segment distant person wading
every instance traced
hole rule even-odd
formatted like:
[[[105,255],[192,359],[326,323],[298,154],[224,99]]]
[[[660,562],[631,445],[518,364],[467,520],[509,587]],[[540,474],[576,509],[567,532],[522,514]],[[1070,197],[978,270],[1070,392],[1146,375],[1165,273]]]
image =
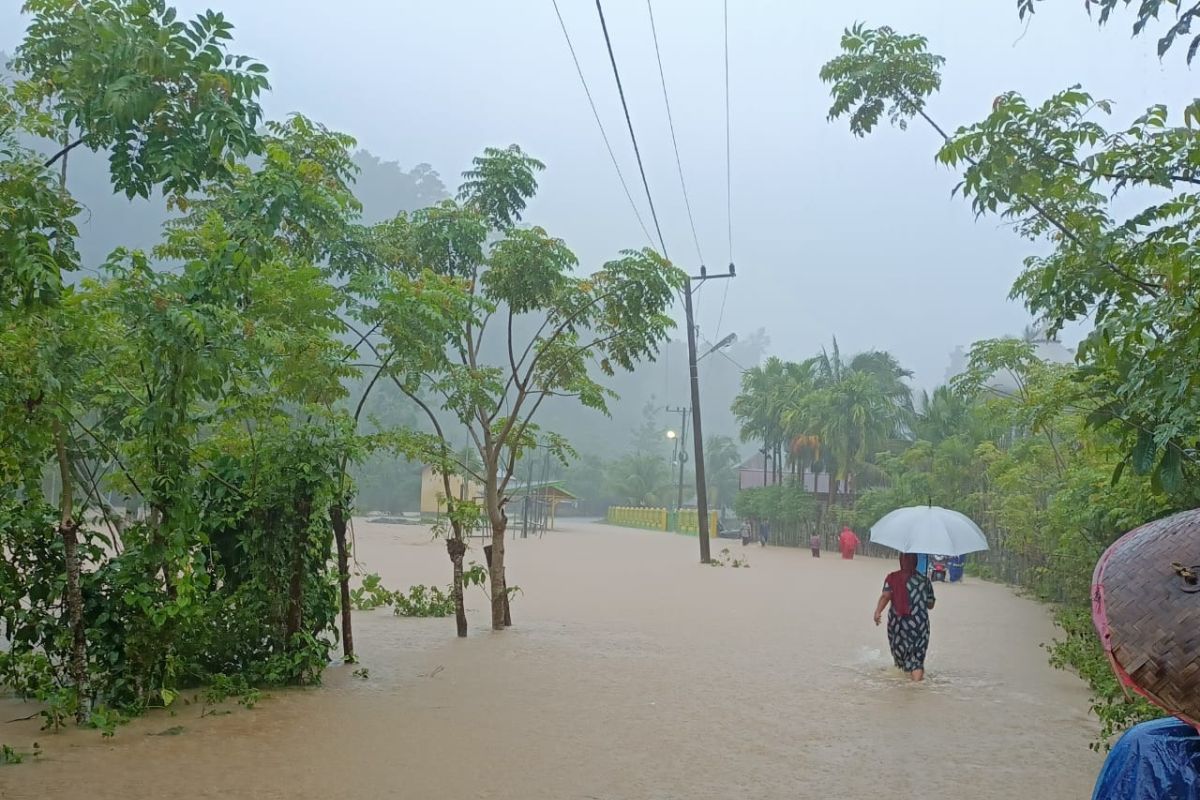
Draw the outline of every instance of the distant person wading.
[[[930,635],[929,611],[934,607],[936,600],[930,580],[918,571],[916,554],[905,553],[900,556],[900,569],[888,575],[874,613],[874,621],[877,626],[881,624],[882,613],[889,605],[887,631],[890,649],[896,666],[908,674],[913,681],[922,681],[924,677],[924,663]]]

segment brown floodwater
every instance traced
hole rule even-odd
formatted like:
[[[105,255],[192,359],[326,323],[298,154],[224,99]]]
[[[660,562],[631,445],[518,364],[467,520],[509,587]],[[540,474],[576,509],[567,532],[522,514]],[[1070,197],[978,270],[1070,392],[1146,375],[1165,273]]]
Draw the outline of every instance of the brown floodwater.
[[[873,607],[890,561],[810,557],[807,550],[748,547],[722,540],[713,546],[750,559],[750,569],[702,567],[695,538],[566,521],[562,531],[508,544],[510,582],[523,588],[513,603],[514,628],[498,635],[487,630],[487,601],[478,588],[468,596],[473,635],[457,641],[451,619],[397,619],[388,610],[355,613],[355,638],[369,679],[354,678],[351,666],[333,665],[319,689],[274,692],[256,708],[202,718],[195,704],[141,718],[106,740],[94,731],[40,733],[36,722],[1,724],[34,708],[0,700],[0,741],[21,750],[39,741],[44,755],[23,765],[0,767],[0,798],[368,798],[472,798],[633,800],[962,796],[1029,800],[1088,797],[1101,760],[1087,749],[1096,725],[1087,716],[1087,690],[1076,677],[1049,668],[1042,645],[1054,635],[1046,609],[1002,587],[977,581],[938,588],[926,684],[912,686],[891,668],[884,631],[871,623]],[[418,527],[368,524],[355,525],[359,562],[392,587],[446,583],[450,569],[443,546]]]

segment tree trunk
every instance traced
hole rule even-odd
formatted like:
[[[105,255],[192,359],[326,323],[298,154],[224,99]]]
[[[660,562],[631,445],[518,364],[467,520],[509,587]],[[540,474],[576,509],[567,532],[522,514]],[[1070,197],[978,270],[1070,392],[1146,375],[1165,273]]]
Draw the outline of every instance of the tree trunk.
[[[503,581],[503,572],[497,572],[494,545],[488,545],[484,547],[485,558],[489,571],[492,588],[493,616],[493,630],[502,630],[506,627],[511,625],[511,618],[507,588]],[[497,536],[494,532],[494,541],[499,540],[503,546],[504,533],[502,530]],[[501,581],[499,590],[497,590],[497,581]]]
[[[341,599],[342,644],[345,662],[350,663],[355,662],[352,622],[350,591],[349,553],[347,544],[345,510],[339,501],[331,507],[330,514],[337,550],[340,595]]]
[[[288,595],[289,600],[286,624],[286,637],[289,642],[301,629],[302,619],[303,581],[307,530],[312,501],[306,498],[298,504],[297,534],[293,546],[294,555]]]
[[[81,724],[86,718],[85,699],[87,678],[86,633],[83,622],[83,604],[81,586],[81,568],[78,552],[78,524],[73,515],[73,486],[70,461],[61,424],[56,421],[54,427],[56,452],[62,486],[60,497],[60,517],[59,532],[63,542],[66,575],[65,602],[72,635],[70,662],[70,671],[76,692],[76,718]]]
[[[490,470],[485,489],[485,503],[489,521],[492,529],[492,546],[485,548],[485,553],[490,552],[488,563],[492,605],[492,630],[500,631],[511,624],[505,570],[505,537],[508,519],[497,483],[494,470]]]
[[[455,530],[451,537],[447,539],[446,544],[448,554],[452,562],[453,570],[452,595],[454,600],[457,632],[457,637],[464,638],[468,635],[468,631],[463,592],[463,560],[467,547],[457,526],[453,526]]]

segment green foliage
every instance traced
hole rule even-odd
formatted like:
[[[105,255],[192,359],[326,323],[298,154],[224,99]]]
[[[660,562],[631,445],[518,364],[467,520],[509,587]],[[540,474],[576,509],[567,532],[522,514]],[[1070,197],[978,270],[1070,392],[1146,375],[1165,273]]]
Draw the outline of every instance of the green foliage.
[[[416,617],[446,617],[454,614],[455,610],[453,597],[436,587],[427,587],[423,584],[410,587],[408,594],[398,593],[394,595],[394,611],[397,616]]]
[[[394,600],[394,594],[383,586],[379,575],[372,573],[363,577],[361,585],[351,591],[351,601],[355,610],[365,611],[392,604]]]
[[[542,429],[536,420],[546,398],[567,398],[605,414],[612,392],[599,381],[654,357],[674,323],[668,311],[686,275],[651,250],[627,251],[588,276],[576,274],[577,259],[564,243],[538,227],[515,227],[535,191],[541,163],[513,147],[485,150],[465,174],[457,199],[396,219],[378,229],[385,261],[358,272],[353,282],[355,317],[382,334],[382,343],[365,342],[381,362],[380,373],[421,410],[432,434],[405,435],[393,443],[397,450],[430,466],[442,477],[449,510],[449,551],[458,582],[466,524],[486,520],[496,542],[502,541],[507,522],[503,509],[518,463],[540,447],[564,464],[575,454],[563,436]],[[475,502],[453,498],[448,476],[474,472],[447,442],[448,429],[465,429],[482,469],[483,503],[464,518]],[[497,547],[491,577],[493,627],[503,628],[507,610],[502,548]],[[484,358],[483,341],[501,341],[499,360]],[[466,635],[464,614],[457,614],[459,634]]]
[[[1011,291],[1055,334],[1068,323],[1089,320],[1093,327],[1077,352],[1077,369],[1061,370],[1039,363],[1030,344],[1014,339],[980,343],[955,387],[977,399],[997,390],[997,375],[1011,388],[1011,398],[976,401],[1012,432],[980,439],[978,426],[950,436],[941,419],[936,444],[917,442],[915,463],[904,454],[885,464],[893,482],[859,504],[871,515],[889,504],[942,496],[987,525],[993,546],[980,565],[987,573],[1023,584],[1044,597],[1068,603],[1060,620],[1067,635],[1050,649],[1056,664],[1076,669],[1093,687],[1105,737],[1148,713],[1147,705],[1122,701],[1085,616],[1091,570],[1097,556],[1118,534],[1172,510],[1194,507],[1200,433],[1200,330],[1196,308],[1200,263],[1193,255],[1198,225],[1196,104],[1183,108],[1175,123],[1166,105],[1155,105],[1122,128],[1104,124],[1112,106],[1075,85],[1035,103],[1012,91],[999,95],[986,119],[948,134],[916,103],[905,107],[902,97],[924,98],[937,88],[940,59],[927,53],[921,37],[898,37],[891,29],[855,29],[843,42],[844,53],[827,65],[821,76],[833,84],[831,118],[851,113],[851,132],[861,135],[878,119],[882,105],[890,101],[895,123],[919,114],[945,139],[937,160],[963,173],[955,192],[970,200],[977,215],[998,214],[1038,247]],[[1100,0],[1086,4],[1104,25],[1121,5],[1135,9],[1135,36],[1170,7],[1175,20],[1159,40],[1159,55],[1190,33],[1200,5],[1152,0]],[[1021,17],[1034,12],[1036,0],[1017,0]],[[1190,63],[1200,44],[1193,36],[1187,57]],[[943,494],[940,480],[949,480],[956,490]],[[976,448],[965,462],[960,447]],[[932,74],[914,70],[914,62],[927,66]],[[955,475],[944,466],[958,461]]]
[[[1101,723],[1099,740],[1091,744],[1092,749],[1099,750],[1123,730],[1141,721],[1160,717],[1162,712],[1137,695],[1125,691],[1113,673],[1106,655],[1095,633],[1088,607],[1073,607],[1058,611],[1055,620],[1064,635],[1048,646],[1051,664],[1060,669],[1071,669],[1087,681],[1093,692],[1091,708]]]
[[[36,742],[34,742],[30,751],[19,750],[11,746],[4,744],[0,744],[0,766],[20,764],[24,762],[27,757],[38,758],[41,754],[40,745]]]
[[[738,470],[742,460],[737,444],[731,438],[724,436],[711,436],[706,440],[704,450],[709,504],[713,508],[718,509],[732,505],[738,493],[740,476]]]
[[[119,711],[101,705],[93,708],[90,713],[87,726],[99,730],[104,738],[111,738],[115,733],[117,727],[127,722],[128,718]]]
[[[225,176],[230,160],[260,151],[256,129],[263,117],[256,98],[269,87],[262,63],[226,52],[233,26],[220,14],[208,10],[189,22],[177,19],[176,11],[163,0],[100,0],[81,4],[72,0],[26,0],[25,9],[33,17],[13,65],[25,78],[20,94],[29,102],[39,104],[53,115],[64,134],[78,133],[71,145],[82,144],[94,151],[108,150],[114,188],[130,196],[146,196],[159,184],[165,192],[182,193],[198,189],[204,180]]]
[[[80,211],[78,204],[58,188],[58,179],[38,155],[17,141],[17,127],[25,121],[9,90],[0,85],[0,260],[5,266],[0,272],[0,306],[16,305],[29,307],[57,302],[62,292],[62,274],[76,270],[79,265],[74,242],[78,232],[73,219]]]
[[[903,129],[907,127],[908,118],[924,113],[925,99],[941,87],[940,69],[945,58],[926,52],[926,38],[916,35],[900,35],[887,26],[871,29],[858,22],[843,33],[841,41],[842,54],[826,63],[820,71],[820,80],[830,84],[833,101],[828,114],[830,121],[849,115],[850,130],[857,136],[864,136],[872,131],[885,112],[892,123]]]
[[[336,637],[337,575],[332,567],[331,508],[349,501],[345,464],[387,443],[355,434],[353,418],[335,406],[353,372],[339,319],[355,281],[334,281],[335,262],[349,270],[374,270],[391,252],[386,235],[354,224],[359,206],[350,190],[353,140],[300,117],[263,126],[255,97],[266,85],[261,65],[224,52],[231,26],[211,11],[185,24],[161,0],[27,3],[33,20],[16,62],[23,79],[0,97],[0,258],[18,267],[0,276],[0,347],[6,355],[0,387],[0,609],[8,644],[0,656],[0,684],[41,703],[47,728],[56,729],[74,717],[109,734],[121,719],[150,707],[169,706],[184,687],[210,685],[219,695],[232,686],[247,708],[260,699],[256,687],[318,681]],[[160,186],[181,212],[156,252],[118,250],[88,279],[64,290],[62,273],[79,267],[70,218],[79,208],[66,190],[66,152],[38,156],[14,143],[17,130],[110,152],[113,189],[141,196]],[[122,521],[106,499],[115,490],[145,513]],[[42,477],[52,465],[58,479],[48,492]]]
[[[674,503],[676,480],[675,475],[668,461],[660,455],[649,453],[632,453],[607,464],[607,482],[609,493],[618,503],[633,506],[662,506]]]
[[[761,438],[766,451],[774,454],[776,482],[782,481],[782,462],[786,459],[794,473],[826,471],[831,475],[830,496],[831,502],[839,481],[849,484],[868,475],[874,456],[891,442],[906,435],[913,418],[912,396],[906,380],[910,375],[888,352],[868,351],[843,361],[835,339],[831,350],[799,364],[770,359],[766,365],[748,370],[743,376],[742,393],[734,400],[733,413],[742,423],[742,439]]]
[[[1039,362],[1028,344],[1014,338],[981,342],[972,349],[967,371],[954,382],[959,391],[938,389],[939,407],[953,409],[953,415],[920,416],[915,429],[938,431],[938,441],[917,440],[902,451],[879,459],[885,482],[858,495],[850,520],[864,530],[893,508],[929,502],[958,510],[980,523],[989,539],[990,551],[967,557],[972,574],[1018,584],[1039,598],[1059,604],[1056,617],[1063,635],[1047,646],[1052,665],[1076,671],[1093,689],[1092,708],[1101,723],[1100,745],[1128,725],[1159,714],[1145,703],[1127,701],[1108,665],[1090,617],[1092,571],[1099,555],[1120,535],[1146,521],[1195,504],[1197,498],[1190,491],[1161,492],[1145,477],[1130,477],[1112,486],[1110,465],[1120,457],[1121,438],[1090,426],[1085,412],[1073,404],[1077,369]],[[988,388],[998,375],[1017,388],[1012,393],[996,393]]]
[[[1169,491],[1184,486],[1196,469],[1200,411],[1194,387],[1200,379],[1197,367],[1196,261],[1190,252],[1197,233],[1195,170],[1198,149],[1191,125],[1196,109],[1185,109],[1182,124],[1171,125],[1167,107],[1154,105],[1124,130],[1109,131],[1095,117],[1111,113],[1110,105],[1073,86],[1035,105],[1013,91],[997,97],[990,116],[947,137],[937,159],[964,172],[957,190],[970,199],[977,214],[999,213],[1023,236],[1046,244],[1050,254],[1029,257],[1011,293],[1047,322],[1051,336],[1068,323],[1089,318],[1095,325],[1079,349],[1080,369],[1072,395],[1091,412],[1090,423],[1115,430],[1125,441],[1126,453],[1120,464],[1128,463]],[[872,77],[882,73],[911,92],[931,85],[912,77],[911,55],[892,48],[870,48],[851,40],[843,57],[858,59],[859,72],[838,75],[864,97],[873,91]],[[1138,189],[1155,189],[1154,202],[1121,219],[1125,196]],[[1141,3],[1135,33],[1157,14],[1161,3]],[[843,110],[846,87],[835,83],[834,110]],[[895,35],[882,28],[870,37],[860,30],[864,42]],[[1193,12],[1177,6],[1185,33]],[[1101,3],[1103,23],[1117,2]],[[924,40],[912,46],[924,51]]]

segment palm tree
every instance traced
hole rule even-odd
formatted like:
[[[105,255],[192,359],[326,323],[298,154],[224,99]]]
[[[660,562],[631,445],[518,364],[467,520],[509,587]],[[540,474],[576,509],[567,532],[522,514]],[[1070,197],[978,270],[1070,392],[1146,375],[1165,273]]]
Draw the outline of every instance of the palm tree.
[[[742,374],[742,389],[731,407],[735,417],[740,422],[740,436],[743,441],[762,441],[764,457],[774,456],[777,470],[783,439],[783,427],[781,421],[782,395],[790,365],[776,357],[770,357],[763,366],[756,366]]]
[[[793,471],[824,469],[831,477],[828,502],[832,503],[839,484],[849,486],[854,478],[889,441],[910,438],[915,418],[912,394],[906,380],[912,376],[889,352],[871,350],[844,361],[835,338],[830,349],[799,364],[773,358],[743,375],[742,392],[734,402],[733,411],[740,423],[742,440],[762,441],[764,455],[774,455],[777,479],[782,480],[782,462],[785,454]]]
[[[705,465],[709,496],[711,506],[718,509],[732,504],[739,487],[738,468],[741,458],[737,445],[732,439],[726,436],[716,435],[708,438],[705,447]]]
[[[649,453],[633,453],[612,463],[610,467],[608,478],[611,493],[619,498],[621,502],[636,506],[652,506],[663,504],[672,489],[671,470],[665,458]]]
[[[811,459],[814,471],[819,464],[830,475],[829,502],[833,503],[839,484],[848,487],[869,461],[888,441],[907,437],[914,419],[912,395],[907,382],[912,373],[901,367],[892,354],[882,351],[865,351],[845,362],[835,338],[830,349],[802,364],[808,378],[806,385],[794,387],[788,398],[783,417],[795,457]]]
[[[955,392],[947,385],[937,386],[932,395],[923,391],[920,406],[916,411],[914,430],[918,438],[936,444],[964,432],[968,426],[969,404],[962,396]]]
[[[854,478],[868,460],[881,450],[886,442],[894,438],[902,422],[901,410],[887,393],[883,384],[868,372],[847,371],[840,381],[823,388],[813,395],[810,411],[829,456],[826,461],[830,474],[829,503],[833,500],[839,485],[851,488]]]

